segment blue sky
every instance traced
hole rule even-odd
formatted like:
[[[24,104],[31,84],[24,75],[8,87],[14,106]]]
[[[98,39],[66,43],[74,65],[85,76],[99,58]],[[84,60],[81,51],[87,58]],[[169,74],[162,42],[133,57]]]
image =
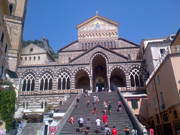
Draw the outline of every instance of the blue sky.
[[[136,43],[140,44],[142,39],[162,37],[166,37],[173,33],[177,34],[176,33],[180,27],[180,0],[28,0],[27,12],[26,17],[23,36],[24,40],[32,40],[36,39],[40,40],[42,36],[46,37],[49,41],[51,46],[55,52],[62,47],[78,39],[78,32],[76,26],[86,20],[92,17],[96,14],[96,11],[98,11],[100,15],[120,23],[119,30],[119,37],[121,37]]]

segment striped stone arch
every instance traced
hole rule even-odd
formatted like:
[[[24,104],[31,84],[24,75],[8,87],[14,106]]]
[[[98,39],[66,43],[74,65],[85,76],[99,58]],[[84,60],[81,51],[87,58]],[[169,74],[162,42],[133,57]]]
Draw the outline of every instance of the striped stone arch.
[[[95,57],[99,55],[101,55],[105,60],[107,65],[109,63],[108,59],[106,55],[100,52],[97,52],[93,54],[90,58],[90,65],[92,65],[92,62],[94,58]]]
[[[29,73],[34,75],[36,79],[37,75],[37,73],[33,70],[32,69],[28,69],[21,74],[21,78],[25,77],[28,73],[29,75]],[[19,74],[18,72],[18,76],[19,78]]]
[[[141,65],[135,64],[131,65],[127,70],[128,74],[133,68],[137,68],[144,74],[147,72],[145,70]]]
[[[125,74],[126,73],[126,69],[123,67],[119,65],[114,65],[109,71],[110,76],[112,72],[112,71],[117,68],[122,70],[124,73]]]
[[[118,87],[126,87],[126,79],[127,81],[126,74],[126,69],[123,67],[119,65],[114,65],[110,70],[109,72],[110,76],[110,81],[111,85],[112,83]]]
[[[88,75],[90,75],[90,71],[86,68],[84,67],[80,67],[76,69],[73,73],[74,77],[80,70],[82,70],[86,71]]]
[[[70,71],[68,68],[61,68],[63,69],[59,69],[56,73],[57,76],[63,71],[67,72],[71,77],[72,75],[71,69]]]
[[[40,77],[45,73],[47,72],[51,74],[53,76],[55,76],[54,72],[50,69],[49,68],[45,68],[47,69],[42,69],[44,70],[40,71],[39,76]]]
[[[87,68],[81,67],[77,68],[74,72],[75,82],[74,80],[75,85],[75,89],[84,89],[82,90],[90,89],[90,72]]]

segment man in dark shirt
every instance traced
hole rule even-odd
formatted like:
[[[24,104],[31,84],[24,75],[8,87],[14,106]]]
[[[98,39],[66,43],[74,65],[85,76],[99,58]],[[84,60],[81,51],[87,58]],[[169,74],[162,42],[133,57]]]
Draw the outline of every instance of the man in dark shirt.
[[[79,109],[80,98],[81,97],[77,97],[76,102],[77,102],[77,106]]]

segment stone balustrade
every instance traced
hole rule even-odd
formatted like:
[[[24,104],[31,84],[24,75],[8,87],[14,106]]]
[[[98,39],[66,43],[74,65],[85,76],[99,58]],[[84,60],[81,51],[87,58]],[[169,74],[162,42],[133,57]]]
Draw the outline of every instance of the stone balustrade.
[[[52,90],[38,91],[36,94],[35,91],[24,91],[20,92],[20,95],[27,95],[40,94],[56,94],[54,93],[59,94],[57,93],[62,94],[60,93],[64,94],[66,94],[70,93],[68,94],[73,93],[78,93],[82,90],[81,89],[77,89],[73,90],[67,89],[69,90],[56,90],[54,91]]]

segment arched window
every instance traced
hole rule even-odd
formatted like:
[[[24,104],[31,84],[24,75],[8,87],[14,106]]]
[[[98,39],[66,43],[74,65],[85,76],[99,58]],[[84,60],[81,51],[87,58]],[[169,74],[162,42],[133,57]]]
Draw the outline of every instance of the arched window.
[[[136,68],[134,68],[134,70],[133,68],[129,74],[129,76],[131,83],[131,87],[144,87],[144,85],[143,74]]]
[[[107,48],[109,48],[109,42],[107,42]]]
[[[91,48],[93,48],[93,43],[91,43]]]
[[[35,78],[33,74],[30,73],[28,74],[24,77],[23,84],[22,91],[34,91],[35,85]]]
[[[87,43],[85,43],[85,49],[87,49]]]
[[[11,3],[9,6],[10,15],[12,15],[13,7],[13,5]]]
[[[84,44],[82,42],[82,49],[84,49]]]
[[[104,42],[104,47],[106,47],[106,42]]]
[[[116,42],[114,40],[114,48],[116,48]]]
[[[89,42],[88,45],[88,49],[92,48],[91,47]]]
[[[110,47],[113,48],[112,42],[110,42]]]
[[[52,80],[53,78],[51,74],[47,72],[44,74],[43,75],[40,80],[40,90],[52,90]]]
[[[64,71],[60,73],[57,80],[58,82],[58,90],[61,90],[70,89],[70,75]]]

